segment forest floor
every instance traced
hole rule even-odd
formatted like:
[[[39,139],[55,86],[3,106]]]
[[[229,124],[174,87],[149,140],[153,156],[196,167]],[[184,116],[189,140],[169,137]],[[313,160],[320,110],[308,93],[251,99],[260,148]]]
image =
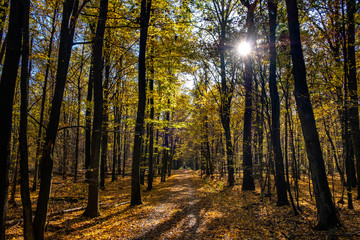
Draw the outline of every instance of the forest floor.
[[[159,183],[159,178],[155,179],[153,191],[143,191],[143,204],[135,207],[129,207],[130,191],[130,177],[121,178],[114,182],[107,182],[105,190],[100,192],[101,216],[92,219],[82,216],[83,210],[77,210],[86,205],[87,184],[83,183],[72,184],[71,179],[63,180],[55,177],[49,209],[49,216],[45,235],[46,239],[360,239],[360,205],[358,200],[354,202],[355,210],[348,210],[345,205],[336,204],[344,227],[327,231],[316,231],[312,229],[316,222],[316,211],[314,202],[306,193],[306,181],[302,182],[300,205],[300,215],[295,217],[290,206],[276,207],[275,197],[262,197],[258,191],[241,191],[241,185],[236,185],[231,188],[226,187],[226,179],[210,178],[200,178],[199,172],[188,170],[175,170],[170,178],[164,183]],[[17,205],[10,206],[9,213],[9,219],[11,223],[7,230],[8,239],[22,239],[22,221],[17,221],[21,215],[21,202],[19,196],[15,198]],[[67,212],[61,212],[68,209],[74,210]],[[31,198],[35,201],[36,193]]]

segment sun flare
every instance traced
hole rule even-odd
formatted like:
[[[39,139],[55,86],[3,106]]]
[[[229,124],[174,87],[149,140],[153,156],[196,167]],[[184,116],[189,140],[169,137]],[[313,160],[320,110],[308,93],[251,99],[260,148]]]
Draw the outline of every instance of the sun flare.
[[[237,53],[242,56],[246,56],[250,54],[251,50],[251,46],[249,42],[244,41],[240,43],[239,43],[236,48]]]

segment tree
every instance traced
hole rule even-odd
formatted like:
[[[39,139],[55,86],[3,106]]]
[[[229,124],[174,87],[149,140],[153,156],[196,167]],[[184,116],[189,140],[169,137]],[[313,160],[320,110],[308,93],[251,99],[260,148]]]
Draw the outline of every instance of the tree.
[[[151,4],[152,0],[141,0],[140,25],[140,43],[139,47],[138,68],[138,106],[136,119],[135,132],[133,154],[132,168],[131,181],[131,206],[142,204],[141,198],[140,185],[140,164],[142,156],[141,155],[142,141],[144,130],[145,109],[146,103],[146,47],[148,31],[150,15],[151,11]]]
[[[28,149],[27,133],[28,129],[28,111],[29,79],[31,67],[28,63],[29,61],[29,15],[30,1],[23,1],[23,11],[22,48],[21,76],[20,84],[21,92],[20,126],[19,137],[20,165],[20,176],[21,196],[23,208],[24,227],[23,236],[24,234],[24,239],[29,240],[35,239],[34,234],[32,222],[32,212],[30,195],[29,188]]]
[[[312,105],[306,79],[306,69],[303,54],[300,36],[300,26],[298,16],[298,8],[296,0],[286,0],[288,27],[290,35],[291,55],[293,66],[293,75],[295,83],[295,87],[294,94],[297,106],[297,109],[301,124],[306,146],[306,150],[309,161],[310,168],[319,219],[316,229],[327,229],[338,226],[340,222],[333,202],[326,175],[324,161],[322,154],[318,132],[316,126]]]
[[[269,82],[270,94],[272,110],[271,123],[271,132],[273,149],[275,156],[275,164],[276,170],[275,181],[277,193],[277,205],[279,206],[288,205],[289,203],[287,198],[285,177],[284,170],[283,157],[281,148],[280,135],[280,104],[279,97],[276,80],[276,45],[275,47],[276,39],[276,28],[277,6],[277,2],[272,0],[268,0],[269,22],[270,34],[269,39],[270,59]]]
[[[355,37],[355,19],[354,19],[356,12],[356,0],[346,0],[347,5],[348,23],[348,47],[349,69],[348,85],[350,101],[349,114],[349,121],[351,132],[352,141],[356,159],[357,181],[357,199],[360,199],[360,140],[359,117],[358,91],[357,78],[356,62]]]
[[[1,240],[5,239],[5,220],[7,209],[8,195],[9,177],[10,155],[11,127],[12,129],[13,103],[14,95],[18,69],[21,52],[22,42],[22,34],[24,25],[23,16],[27,16],[26,11],[26,6],[27,2],[15,1],[11,1],[10,8],[9,26],[8,29],[6,49],[5,59],[2,72],[0,84],[0,111],[3,117],[2,126],[0,129],[0,238]]]
[[[94,109],[92,137],[91,141],[90,164],[89,180],[88,203],[84,215],[90,217],[96,217],[100,215],[99,208],[99,186],[100,164],[100,151],[103,114],[103,88],[102,84],[103,54],[103,44],[108,8],[108,0],[100,0],[100,9],[93,49],[92,55],[93,59],[93,68],[92,81],[94,85]]]
[[[52,154],[58,130],[60,117],[60,113],[66,81],[70,59],[72,46],[76,23],[79,11],[84,7],[87,1],[85,0],[79,10],[79,0],[65,0],[63,6],[63,10],[60,34],[60,41],[56,77],[55,90],[53,98],[49,122],[47,126],[47,130],[40,163],[40,167],[41,177],[39,194],[37,204],[34,221],[34,229],[35,237],[40,240],[44,238],[44,233],[51,187],[53,164]]]
[[[255,190],[253,175],[252,150],[251,148],[252,144],[252,116],[253,100],[252,102],[253,95],[252,90],[253,68],[251,60],[248,56],[245,59],[245,105],[244,120],[243,143],[243,169],[244,169],[242,190]],[[247,8],[247,15],[246,19],[247,31],[247,39],[253,42],[255,41],[255,37],[254,14],[259,0],[255,0],[252,4],[249,0],[242,0],[243,5]]]

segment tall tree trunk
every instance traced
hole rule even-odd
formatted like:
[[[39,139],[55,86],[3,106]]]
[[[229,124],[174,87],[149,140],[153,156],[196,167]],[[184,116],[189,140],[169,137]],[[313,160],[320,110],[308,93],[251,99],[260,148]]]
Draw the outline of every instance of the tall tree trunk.
[[[34,220],[34,227],[35,237],[40,240],[44,239],[44,234],[47,211],[48,211],[48,202],[50,197],[53,165],[52,154],[58,130],[60,113],[66,81],[70,58],[76,21],[76,16],[78,9],[78,0],[65,0],[63,6],[63,10],[60,34],[60,41],[56,79],[55,90],[53,98],[49,122],[47,128],[46,136],[41,159],[40,164],[41,179],[40,184],[40,188]]]
[[[279,97],[276,80],[276,45],[275,47],[276,39],[276,28],[277,6],[277,2],[272,0],[268,0],[269,21],[270,35],[270,40],[269,44],[270,48],[270,59],[269,82],[270,94],[272,109],[272,126],[271,124],[272,132],[271,130],[272,138],[273,149],[275,156],[275,166],[276,172],[275,177],[275,181],[277,193],[277,205],[280,206],[287,205],[289,204],[287,196],[284,168],[283,158],[280,139],[280,104]]]
[[[27,0],[23,2],[23,7],[24,11],[22,16],[23,18],[22,46],[21,79],[20,87],[21,89],[20,122],[19,141],[19,147],[21,160],[20,161],[20,175],[21,197],[23,209],[24,229],[23,233],[24,239],[29,240],[35,239],[34,234],[32,222],[32,214],[30,194],[29,187],[28,150],[27,137],[28,123],[27,119],[28,115],[28,110],[29,80],[31,69],[31,64],[28,69],[29,53],[29,14],[30,2],[31,1]]]
[[[148,162],[149,166],[148,175],[148,185],[147,189],[148,191],[152,189],[154,174],[154,111],[155,113],[154,106],[154,95],[153,97],[154,91],[154,74],[155,74],[152,55],[150,59],[151,63],[150,75],[151,74],[149,81],[150,99],[150,116],[149,137],[149,151]]]
[[[227,83],[226,75],[225,54],[225,48],[226,26],[226,22],[221,23],[220,41],[219,45],[220,45],[219,53],[220,61],[220,75],[221,81],[220,98],[220,116],[222,124],[224,131],[226,150],[226,154],[228,173],[228,182],[229,186],[234,186],[235,182],[234,171],[233,146],[232,144],[230,124],[231,110],[231,105],[232,97],[231,90]]]
[[[359,117],[358,90],[357,79],[356,66],[356,62],[355,37],[355,21],[354,17],[356,13],[356,0],[347,0],[348,18],[348,23],[349,21],[347,37],[348,35],[348,48],[349,68],[349,72],[348,85],[350,101],[349,115],[349,119],[354,152],[355,152],[356,161],[357,179],[357,199],[360,199],[360,140]]]
[[[140,185],[140,164],[142,156],[141,155],[142,139],[144,131],[145,105],[146,107],[146,47],[148,31],[149,22],[151,10],[151,4],[152,0],[141,0],[140,27],[140,43],[139,48],[138,71],[138,88],[139,92],[138,107],[136,121],[134,142],[133,155],[132,169],[131,180],[131,206],[142,204],[141,198]]]
[[[126,107],[126,109],[124,123],[124,134],[123,151],[123,161],[122,176],[124,179],[125,175],[125,169],[127,157],[128,150],[127,131],[128,126],[127,123],[128,112]],[[120,172],[119,174],[121,174]]]
[[[245,58],[245,105],[244,120],[243,143],[243,181],[242,190],[254,190],[255,188],[253,176],[252,151],[251,149],[252,145],[252,112],[253,104],[252,97],[253,99],[252,88],[253,68],[251,60],[249,56]],[[255,10],[257,5],[257,1],[255,1],[250,5],[249,1],[241,0],[248,10],[246,22],[247,26],[247,39],[250,41],[255,41],[254,36],[255,36],[254,15]]]
[[[296,0],[286,0],[288,25],[290,36],[291,50],[291,54],[293,66],[293,73],[295,84],[294,94],[296,99],[297,109],[301,124],[306,147],[307,155],[308,156],[316,202],[319,219],[317,226],[317,229],[328,229],[339,225],[340,221],[337,214],[335,206],[333,202],[326,175],[324,162],[317,130],[306,79],[306,71],[300,37],[300,26],[298,18],[298,9]]]
[[[101,160],[100,181],[100,187],[103,191],[105,188],[105,181],[107,169],[107,155],[108,135],[108,121],[109,117],[108,108],[109,101],[108,103],[109,93],[109,77],[110,79],[108,68],[109,68],[108,63],[108,61],[106,61],[105,79],[104,84],[104,97],[103,116],[102,137],[101,156]],[[106,58],[108,58],[107,55]]]
[[[89,217],[96,217],[100,215],[99,208],[99,184],[100,162],[100,149],[102,128],[103,112],[103,88],[102,84],[103,56],[103,47],[105,27],[108,9],[108,0],[100,0],[100,11],[96,31],[92,54],[93,60],[93,79],[92,81],[94,85],[94,107],[93,126],[91,144],[90,164],[89,181],[88,201],[86,210],[83,214]]]
[[[41,147],[43,132],[42,133],[43,127],[44,115],[46,98],[47,86],[51,63],[51,58],[53,43],[54,36],[56,29],[56,18],[58,9],[57,0],[56,3],[52,19],[52,27],[50,35],[49,48],[48,46],[47,60],[45,72],[44,82],[41,101],[40,113],[39,126],[38,135],[36,141],[37,141],[37,145],[35,161],[35,167],[34,172],[33,185],[31,191],[36,191],[38,183],[39,173],[39,164],[41,153]]]
[[[77,91],[78,89],[77,98],[78,103],[77,110],[77,125],[76,130],[75,149],[75,153],[74,172],[74,183],[78,182],[77,181],[78,169],[79,149],[80,125],[81,103],[81,99],[82,97],[81,90],[82,90],[81,83],[81,78],[84,65],[84,59],[82,59],[81,64],[80,70],[77,83]],[[84,57],[84,47],[83,50],[83,56],[81,57]]]
[[[1,77],[0,86],[0,111],[2,115],[2,126],[0,129],[0,239],[5,240],[5,226],[8,198],[9,175],[10,157],[10,152],[11,132],[12,122],[13,102],[17,75],[21,51],[21,40],[23,24],[23,15],[27,15],[24,9],[23,2],[19,1],[11,1],[10,10],[9,24],[7,36],[6,54]]]

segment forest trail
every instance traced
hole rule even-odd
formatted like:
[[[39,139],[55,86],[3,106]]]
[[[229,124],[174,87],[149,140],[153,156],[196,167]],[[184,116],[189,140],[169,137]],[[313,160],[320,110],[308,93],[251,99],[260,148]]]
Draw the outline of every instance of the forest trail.
[[[155,212],[152,219],[148,219],[152,226],[146,229],[145,228],[143,233],[132,239],[196,239],[200,237],[200,227],[204,222],[200,215],[201,207],[199,203],[200,199],[196,190],[200,187],[199,182],[192,171],[184,170],[180,170],[175,172],[172,178],[168,179],[163,194],[159,195],[159,203],[155,210]],[[168,220],[157,225],[157,222],[162,218],[168,219]]]
[[[241,186],[237,184],[231,188],[226,187],[226,178],[200,178],[200,171],[184,170],[175,170],[166,181],[161,183],[159,177],[155,178],[153,191],[145,191],[146,186],[142,186],[143,205],[129,207],[130,191],[130,176],[106,183],[106,190],[100,192],[101,216],[92,219],[82,216],[82,211],[71,212],[49,217],[45,238],[50,239],[147,239],[304,239],[358,239],[360,235],[358,228],[360,224],[360,213],[357,201],[355,210],[349,211],[343,206],[339,206],[341,217],[346,228],[322,232],[315,231],[311,228],[316,222],[316,213],[314,202],[309,201],[309,197],[305,196],[306,201],[301,199],[301,216],[294,216],[290,207],[276,207],[276,198],[269,199],[261,196],[258,191],[241,191]],[[86,183],[79,183],[69,191],[69,184],[57,178],[54,184],[53,200],[50,206],[50,212],[86,206],[86,200],[83,196],[86,188]],[[8,229],[9,239],[22,239],[22,227],[20,223]],[[306,194],[306,182],[303,182],[302,194]]]

